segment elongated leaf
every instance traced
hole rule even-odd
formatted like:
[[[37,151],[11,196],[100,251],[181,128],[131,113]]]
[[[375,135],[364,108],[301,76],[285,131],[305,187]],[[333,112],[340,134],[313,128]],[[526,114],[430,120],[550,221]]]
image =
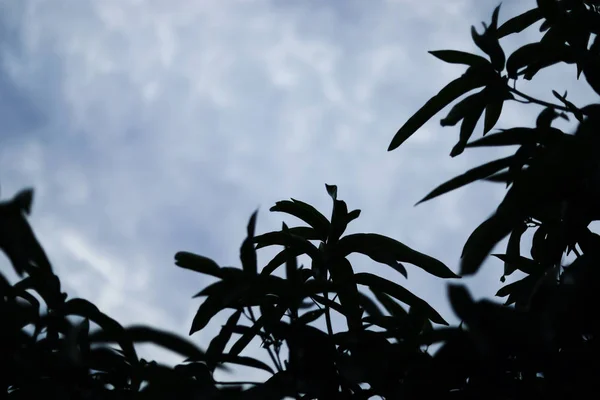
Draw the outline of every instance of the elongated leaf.
[[[313,322],[325,314],[325,308],[321,308],[321,309],[314,310],[307,312],[301,316],[296,320],[295,324],[302,325],[306,325],[312,322]]]
[[[333,185],[325,184],[327,192],[334,201],[337,200],[337,191],[338,189],[336,185]]]
[[[436,51],[429,51],[429,53],[443,61],[448,63],[459,64],[465,64],[471,66],[490,65],[489,61],[483,57],[473,54],[461,51],[451,50],[440,50]]]
[[[424,124],[440,111],[459,97],[474,89],[485,85],[486,81],[485,76],[487,75],[480,68],[470,67],[467,72],[447,85],[436,95],[432,98],[411,117],[397,132],[393,138],[387,150],[392,151],[402,144]]]
[[[132,342],[140,344],[148,343],[152,343],[178,354],[191,360],[200,361],[206,361],[205,352],[199,348],[192,342],[173,333],[151,327],[134,325],[124,329],[126,333]],[[90,342],[94,343],[111,342],[117,341],[115,335],[110,332],[101,330],[90,333],[89,338]]]
[[[250,357],[234,355],[230,354],[223,354],[220,358],[220,362],[229,363],[250,367],[263,370],[272,374],[274,373],[273,369],[265,363],[259,360]]]
[[[288,257],[297,257],[305,253],[300,249],[288,247],[280,252],[262,269],[260,276],[267,276],[273,273],[277,268],[285,263],[288,259]]]
[[[375,301],[365,294],[361,292],[359,292],[361,306],[366,313],[370,316],[378,318],[384,316],[382,311],[376,303]]]
[[[512,18],[507,21],[498,28],[497,33],[498,39],[514,33],[519,33],[543,18],[542,14],[538,8],[534,8],[522,14]]]
[[[241,246],[240,251],[240,259],[243,267],[243,271],[249,274],[253,275],[257,275],[257,260],[256,251],[254,243],[254,236],[256,221],[258,210],[256,210],[252,215],[249,221],[247,228],[247,236]]]
[[[504,277],[512,274],[517,267],[514,263],[517,258],[521,257],[520,250],[520,245],[522,236],[527,229],[527,224],[523,222],[513,229],[508,241],[506,253],[507,260],[505,260],[504,269]]]
[[[218,286],[218,290],[211,293],[203,302],[200,306],[193,320],[190,331],[190,335],[204,328],[216,314],[226,308],[230,307],[235,304],[240,305],[239,300],[247,294],[252,282],[243,283],[222,281],[223,282],[217,282]]]
[[[85,299],[75,298],[64,303],[61,312],[65,315],[77,315],[86,318],[100,326],[104,330],[117,342],[130,362],[134,364],[138,362],[138,357],[130,337],[123,327],[115,320],[103,313],[93,304]]]
[[[277,232],[272,232],[263,235],[259,238],[254,238],[257,244],[256,248],[259,249],[265,247],[274,245],[287,246],[296,251],[301,251],[300,255],[305,253],[314,259],[320,257],[320,253],[316,246],[304,238],[288,232],[279,231]],[[285,262],[285,257],[282,262]]]
[[[175,264],[180,267],[204,274],[220,278],[223,278],[223,274],[218,264],[211,259],[203,256],[181,251],[175,254]]]
[[[527,44],[514,51],[507,60],[506,67],[509,78],[516,79],[519,75],[527,73],[526,79],[530,79],[542,68],[547,67],[560,62],[573,63],[576,59],[572,50],[566,45],[557,43],[553,44],[547,44],[543,42],[536,42]],[[528,67],[527,71],[520,71],[524,67]]]
[[[255,336],[259,335],[260,331],[264,325],[265,318],[261,315],[252,326],[245,329],[242,335],[232,346],[230,350],[229,354],[233,355],[237,355],[241,353],[249,344]]]
[[[412,307],[414,307],[423,311],[431,321],[439,324],[448,325],[448,324],[429,304],[398,284],[372,274],[366,273],[358,273],[354,275],[356,283],[367,286],[371,288],[385,293],[395,298]]]
[[[540,265],[539,263],[531,259],[521,256],[512,257],[507,254],[491,254],[495,257],[510,265],[513,269],[513,271],[517,269],[525,273],[530,274],[535,273],[539,269]],[[504,275],[509,275],[508,273]]]
[[[440,121],[440,125],[443,127],[449,126],[453,126],[470,115],[482,108],[482,104],[485,100],[485,89],[468,96],[455,105],[450,111],[447,116]]]
[[[291,201],[286,200],[277,202],[275,206],[271,207],[270,211],[275,212],[283,212],[294,216],[305,222],[316,230],[321,240],[326,240],[329,232],[329,226],[330,224],[326,217],[312,206],[299,200],[292,199]]]
[[[495,160],[474,168],[444,183],[436,188],[416,204],[417,205],[424,202],[476,181],[487,177],[509,166],[513,160],[515,156],[510,156],[501,159]]]
[[[404,318],[408,316],[408,314],[406,310],[391,297],[387,294],[381,291],[371,287],[371,290],[374,294],[376,298],[384,307],[390,315],[396,318]]]
[[[234,312],[228,319],[225,325],[221,329],[218,335],[213,338],[210,343],[207,349],[206,354],[206,359],[211,363],[211,368],[215,366],[219,359],[221,354],[223,354],[226,346],[232,336],[234,327],[237,326],[239,320],[242,313],[241,309]]]
[[[477,272],[485,259],[497,243],[509,234],[512,229],[512,221],[508,218],[494,214],[475,229],[470,236],[464,246],[461,259],[461,275],[471,275]]]
[[[486,107],[485,111],[484,126],[484,130],[483,135],[485,135],[493,128],[500,118],[504,102],[503,100],[496,100],[489,103]]]
[[[347,323],[349,330],[357,330],[361,328],[361,319],[362,313],[360,307],[360,299],[358,289],[354,280],[354,274],[352,266],[346,258],[339,258],[330,263],[330,271],[333,283],[338,285],[339,288],[338,293],[342,307],[346,310]]]
[[[458,143],[455,145],[450,154],[451,157],[454,157],[462,153],[476,126],[478,121],[483,113],[484,109],[483,105],[480,104],[471,109],[465,117],[462,122],[460,130],[460,135]]]
[[[505,129],[501,129],[500,132],[488,135],[467,144],[466,147],[502,146],[521,145],[532,142],[538,137],[537,130],[533,128],[517,127],[518,128]]]

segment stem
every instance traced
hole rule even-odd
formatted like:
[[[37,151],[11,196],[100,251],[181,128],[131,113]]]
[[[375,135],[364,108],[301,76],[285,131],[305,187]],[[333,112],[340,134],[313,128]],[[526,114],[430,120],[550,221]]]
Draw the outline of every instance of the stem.
[[[542,100],[536,99],[518,90],[519,89],[509,87],[509,91],[522,97],[529,101],[531,103],[533,103],[547,107],[549,107],[566,112],[571,112],[571,110],[564,106],[551,103]]]

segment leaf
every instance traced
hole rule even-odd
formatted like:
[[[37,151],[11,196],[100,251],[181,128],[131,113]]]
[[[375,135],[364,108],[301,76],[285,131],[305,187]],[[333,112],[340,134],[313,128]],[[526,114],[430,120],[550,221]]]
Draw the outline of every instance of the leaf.
[[[459,188],[468,184],[487,177],[509,166],[513,160],[515,156],[510,156],[504,158],[492,161],[474,168],[456,177],[455,177],[439,186],[416,204],[417,205],[451,191]]]
[[[412,116],[409,119],[397,132],[388,147],[388,151],[392,151],[402,144],[424,124],[440,111],[457,98],[474,89],[485,85],[486,81],[486,76],[480,68],[470,67],[466,73],[448,84],[436,95],[432,98]]]
[[[488,135],[467,144],[466,147],[502,146],[521,145],[533,142],[537,136],[537,130],[532,128],[516,127],[518,128],[505,129],[501,129],[500,132]]]
[[[32,206],[34,191],[31,187],[18,192],[13,198],[12,203],[20,210],[27,215],[31,214],[31,210]]]
[[[219,278],[224,278],[223,274],[219,266],[216,262],[209,258],[191,253],[182,251],[175,253],[175,263],[177,266],[207,275],[213,276]]]
[[[368,315],[372,317],[379,318],[384,316],[382,312],[379,308],[377,304],[368,296],[363,293],[359,292],[360,304],[364,310]]]
[[[452,307],[457,316],[463,320],[469,320],[472,313],[474,302],[467,288],[462,285],[458,285],[450,284],[448,287],[449,292],[449,296]]]
[[[387,294],[379,290],[377,290],[371,287],[371,290],[374,294],[377,300],[381,303],[391,316],[396,317],[407,317],[408,314],[406,310],[391,297]]]
[[[458,278],[445,264],[434,258],[414,250],[398,241],[382,235],[371,233],[361,233],[348,235],[342,238],[339,243],[337,250],[342,257],[356,252],[366,255],[375,261],[383,263],[392,266],[395,261],[407,262],[416,266],[435,276],[443,278]]]
[[[484,130],[483,134],[485,135],[493,128],[500,118],[504,102],[504,100],[496,100],[487,104],[485,111]]]
[[[348,219],[348,210],[347,206],[345,202],[340,200],[334,200],[334,204],[332,214],[330,229],[330,231],[327,239],[327,243],[330,244],[336,243],[345,231],[347,227]]]
[[[443,127],[449,126],[453,126],[465,118],[481,108],[481,105],[484,100],[485,94],[484,89],[465,98],[453,107],[450,111],[447,116],[440,121],[440,125]]]
[[[325,184],[326,188],[326,189],[328,193],[334,201],[337,200],[337,186],[335,185],[331,185]]]
[[[478,105],[469,111],[469,112],[465,117],[461,125],[460,132],[459,142],[455,145],[450,154],[451,157],[454,157],[462,153],[476,126],[479,119],[485,108],[481,105]]]
[[[514,33],[519,33],[543,18],[542,14],[538,8],[534,8],[522,14],[512,18],[507,21],[498,28],[497,33],[497,37],[501,38]]]
[[[539,263],[533,260],[519,255],[511,257],[507,254],[492,254],[492,256],[496,257],[512,267],[513,271],[517,269],[527,274],[531,274],[536,272],[539,268]],[[505,273],[505,275],[510,275],[508,274]]]
[[[477,272],[485,259],[497,243],[510,233],[512,228],[510,219],[500,216],[496,213],[489,218],[477,227],[472,233],[465,244],[462,252],[460,270],[462,275],[471,275]]]
[[[333,283],[339,286],[338,293],[342,307],[346,310],[345,315],[347,319],[348,330],[361,330],[361,320],[362,312],[360,308],[360,301],[358,289],[354,280],[354,274],[352,266],[346,258],[341,257],[334,260],[330,263],[330,272]]]
[[[229,354],[222,354],[221,361],[225,363],[230,363],[250,367],[263,370],[272,374],[274,373],[273,369],[263,362],[256,359],[250,357],[240,356]]]
[[[278,267],[282,265],[287,261],[288,257],[297,257],[305,253],[301,249],[297,249],[289,247],[285,247],[287,248],[278,253],[262,270],[260,276],[267,276],[273,273]]]
[[[137,354],[131,341],[131,337],[119,323],[102,312],[93,304],[86,300],[78,298],[74,298],[64,303],[61,311],[63,315],[77,315],[88,319],[98,325],[119,344],[129,361],[133,364],[138,362]]]
[[[514,51],[508,59],[506,65],[507,72],[510,79],[516,79],[518,76],[526,73],[525,71],[519,72],[523,67],[528,67],[527,75],[525,78],[530,80],[541,68],[547,67],[560,62],[571,63],[575,62],[575,58],[572,49],[563,44],[547,44],[543,42],[536,42],[527,44]]]
[[[220,355],[224,353],[225,348],[233,333],[233,328],[237,325],[242,313],[241,309],[234,312],[228,319],[225,325],[221,329],[218,335],[211,340],[206,352],[206,358],[209,362],[212,370],[215,364],[219,362]]]
[[[256,248],[258,249],[274,245],[287,246],[295,252],[299,252],[299,254],[307,254],[310,258],[316,259],[320,257],[320,253],[316,246],[306,239],[288,232],[280,231],[276,232],[271,232],[255,238],[254,239],[257,244]],[[285,258],[283,258],[282,263],[285,262]]]
[[[513,265],[513,260],[517,259],[517,257],[520,257],[520,245],[522,236],[528,228],[526,223],[523,222],[513,229],[508,241],[506,253],[507,260],[504,265],[504,275],[507,276],[513,273],[517,265]]]
[[[145,326],[134,325],[124,329],[126,334],[132,342],[141,344],[146,343],[152,343],[178,354],[191,360],[202,361],[206,359],[204,351],[197,347],[194,343],[171,332]],[[90,342],[96,343],[117,341],[118,337],[112,333],[107,331],[94,331],[89,336]]]
[[[355,273],[355,279],[356,283],[370,287],[387,294],[397,299],[410,306],[423,311],[431,321],[439,324],[448,325],[448,324],[430,305],[401,286],[385,279],[369,273]]]
[[[218,292],[216,290],[207,297],[200,306],[193,320],[190,331],[190,335],[204,328],[217,313],[237,303],[247,293],[251,283],[244,283],[222,281],[210,286],[218,287]],[[203,295],[204,290],[198,294]]]
[[[243,271],[249,274],[253,275],[257,275],[257,263],[256,250],[254,244],[254,236],[256,221],[258,210],[256,210],[252,215],[249,221],[247,228],[247,236],[244,241],[240,249],[240,259],[243,267]]]
[[[475,66],[488,65],[489,61],[482,57],[477,55],[460,51],[452,50],[439,50],[437,51],[429,51],[429,53],[441,60],[448,63],[459,64],[465,64],[471,66]]]
[[[329,232],[329,226],[330,224],[326,217],[312,206],[299,200],[291,199],[291,201],[286,200],[277,202],[275,206],[271,207],[270,211],[275,212],[283,212],[294,216],[305,222],[316,230],[319,235],[319,239],[326,240]]]
[[[325,312],[325,308],[319,308],[321,309],[314,310],[307,312],[301,316],[296,320],[295,324],[302,325],[306,325],[312,322],[313,322],[322,316]]]
[[[261,329],[264,325],[265,316],[260,316],[253,325],[246,330],[242,335],[232,346],[230,350],[229,354],[233,355],[237,355],[241,353],[245,349],[255,336],[259,334]]]
[[[485,23],[483,24],[485,29],[484,34],[478,34],[474,26],[472,26],[471,32],[474,43],[490,57],[491,63],[496,71],[501,71],[504,69],[505,59],[505,55],[499,43],[497,34],[499,10],[501,5],[498,5],[494,10],[491,23],[488,28]]]

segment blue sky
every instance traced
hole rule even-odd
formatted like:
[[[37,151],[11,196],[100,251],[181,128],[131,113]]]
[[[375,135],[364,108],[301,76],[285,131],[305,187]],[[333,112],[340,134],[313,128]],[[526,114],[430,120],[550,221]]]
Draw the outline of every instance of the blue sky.
[[[312,203],[329,216],[331,205],[323,184],[338,184],[340,197],[364,212],[349,231],[383,233],[440,259],[456,272],[461,248],[471,231],[492,212],[503,194],[502,186],[477,184],[418,206],[412,206],[439,183],[501,153],[473,150],[453,159],[448,156],[458,134],[457,129],[439,127],[440,114],[395,152],[385,152],[394,132],[427,100],[464,69],[435,60],[427,51],[442,49],[474,50],[469,27],[488,20],[497,3],[472,0],[371,0],[367,1],[265,0],[51,0],[0,0],[0,181],[3,199],[25,186],[34,186],[36,194],[32,223],[70,295],[86,297],[123,324],[146,323],[186,334],[199,302],[190,298],[208,282],[173,265],[173,254],[181,249],[209,256],[222,265],[238,265],[238,253],[249,215],[259,207],[258,233],[279,229],[283,216],[267,212],[273,202],[292,197]],[[548,98],[548,84],[584,105],[596,99],[591,92],[574,87],[573,71],[560,68],[540,74],[539,82],[525,86],[532,94]],[[454,322],[446,297],[445,284],[410,267],[406,285]],[[493,296],[499,286],[501,263],[491,261],[476,278],[467,280],[476,296]],[[540,108],[508,107],[497,127],[532,124]],[[501,21],[536,4],[514,0],[503,2]],[[359,269],[377,271],[387,277],[402,278],[365,258],[355,258]],[[218,325],[192,337],[205,348]],[[508,39],[508,50],[524,41]],[[532,40],[538,35],[534,28],[524,36]],[[259,258],[264,262],[271,253],[266,250]]]

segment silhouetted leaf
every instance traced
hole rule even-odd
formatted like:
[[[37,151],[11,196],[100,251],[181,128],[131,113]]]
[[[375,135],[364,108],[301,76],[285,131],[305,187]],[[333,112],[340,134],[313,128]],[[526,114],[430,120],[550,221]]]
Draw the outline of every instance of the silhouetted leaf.
[[[462,95],[474,89],[485,85],[486,81],[486,76],[480,68],[470,67],[466,73],[461,76],[447,85],[436,95],[432,98],[411,117],[397,132],[388,147],[388,151],[392,151],[398,147],[420,128],[424,124],[435,115],[453,101]]]
[[[515,256],[510,256],[507,254],[491,254],[498,258],[507,264],[511,265],[511,268],[513,268],[513,271],[517,269],[525,273],[530,274],[535,273],[539,267],[539,263],[533,260],[519,255]],[[505,275],[511,275],[506,273],[505,273]]]
[[[326,188],[326,189],[328,193],[334,201],[337,200],[337,186],[335,185],[331,185],[325,184]]]
[[[302,220],[315,229],[319,235],[319,239],[326,240],[329,232],[329,222],[326,217],[312,206],[299,200],[292,199],[291,201],[278,201],[275,206],[271,207],[270,211],[283,212],[294,216]]]
[[[431,321],[439,324],[448,325],[446,321],[427,303],[396,283],[387,280],[372,274],[366,273],[355,273],[355,279],[356,283],[368,286],[373,289],[383,292],[395,298],[412,307],[414,307],[423,311]]]
[[[218,264],[211,259],[203,256],[181,251],[175,254],[175,263],[177,266],[207,275],[213,276],[219,278],[224,278],[223,274]]]
[[[222,281],[210,286],[215,288],[201,304],[193,320],[190,331],[190,335],[204,328],[213,317],[219,312],[226,308],[236,305],[241,306],[239,300],[247,294],[253,282],[232,282]],[[197,294],[200,296],[207,294],[206,289]]]
[[[274,373],[273,369],[263,362],[259,360],[250,357],[233,355],[231,354],[223,354],[220,358],[222,362],[235,364],[263,370],[272,374]]]
[[[305,325],[310,323],[313,322],[319,318],[325,313],[325,309],[321,307],[321,309],[314,310],[307,312],[298,318],[296,322],[295,323],[299,325]]]
[[[260,316],[252,326],[245,329],[242,335],[232,346],[230,350],[229,354],[233,355],[237,355],[241,353],[245,349],[255,336],[257,336],[264,325],[265,316]]]
[[[249,274],[253,275],[257,275],[257,261],[256,252],[254,244],[254,235],[257,215],[258,209],[252,215],[249,221],[247,228],[247,236],[244,241],[240,249],[240,259],[243,267],[243,271]]]
[[[488,103],[485,109],[484,128],[483,136],[485,135],[493,128],[500,118],[504,102],[504,100],[495,100],[489,103]]]
[[[349,330],[361,329],[361,319],[362,313],[360,307],[360,301],[358,289],[354,280],[354,274],[352,266],[348,260],[344,258],[338,258],[330,262],[330,272],[332,280],[339,288],[338,293],[342,307],[346,310],[345,314]]]
[[[454,146],[450,154],[451,157],[454,157],[462,153],[476,126],[479,119],[484,110],[484,105],[480,103],[470,110],[463,120],[461,125],[459,139],[458,143]],[[481,100],[483,101],[483,97]]]
[[[474,303],[472,298],[467,289],[462,285],[448,284],[449,298],[453,309],[456,314],[463,320],[468,320],[471,314]]]
[[[242,313],[241,309],[234,312],[228,319],[225,325],[221,329],[218,335],[211,340],[206,352],[206,359],[210,362],[210,367],[214,367],[219,362],[220,356],[223,352],[233,333],[233,328],[237,325]]]
[[[504,267],[504,276],[511,275],[517,267],[514,263],[520,256],[520,248],[521,238],[527,229],[527,224],[523,222],[515,227],[510,235],[509,240],[507,246],[506,255],[507,259],[505,260]]]
[[[141,344],[152,343],[169,350],[177,354],[190,360],[199,361],[203,361],[206,359],[204,351],[197,347],[194,343],[171,332],[166,331],[146,326],[139,326],[135,325],[124,329],[127,336],[133,343]],[[90,342],[96,343],[105,342],[114,342],[117,338],[113,333],[101,330],[91,333],[89,337]]]
[[[86,318],[100,326],[114,340],[119,344],[129,360],[133,363],[137,363],[138,360],[136,352],[129,335],[121,325],[115,320],[101,312],[95,305],[86,300],[78,298],[74,298],[64,303],[61,312],[65,315],[77,315]]]
[[[275,245],[286,246],[295,251],[301,251],[301,254],[308,254],[312,259],[320,257],[320,253],[316,246],[306,239],[288,232],[279,231],[277,232],[272,232],[254,238],[257,244],[256,248],[258,249],[269,246]],[[282,265],[285,261],[285,256],[282,260]]]
[[[486,257],[497,243],[510,233],[512,228],[511,223],[512,221],[496,214],[495,214],[477,227],[472,233],[464,246],[461,259],[461,275],[471,275],[477,272]]]
[[[497,31],[498,27],[498,20],[500,5],[498,5],[493,12],[491,24],[488,28],[484,22],[483,24],[485,29],[483,34],[479,34],[473,25],[471,30],[472,38],[475,44],[490,57],[491,63],[496,71],[501,71],[504,69],[505,57],[503,50],[499,44]]]
[[[525,71],[519,72],[522,68],[527,67],[531,68],[527,73],[526,79],[531,79],[539,69],[561,62],[570,63],[575,62],[575,58],[571,49],[565,45],[551,45],[541,42],[527,44],[514,51],[507,60],[506,67],[509,78],[515,79],[520,75],[525,73]]]
[[[450,111],[447,116],[440,121],[440,125],[443,127],[448,126],[453,126],[468,116],[474,113],[482,107],[482,103],[484,100],[484,90],[482,90],[469,96],[468,96],[455,105]]]
[[[454,278],[458,277],[446,266],[443,263],[436,259],[412,249],[398,241],[385,236],[372,233],[361,233],[348,235],[342,238],[338,244],[338,250],[340,255],[344,257],[355,252],[363,254],[368,256],[375,261],[387,264],[396,268],[398,267],[393,265],[395,261],[407,262],[421,268],[431,274],[443,278]]]
[[[542,14],[538,8],[534,8],[524,13],[510,19],[503,24],[498,28],[497,33],[498,39],[503,37],[514,33],[518,33],[524,30],[538,21],[542,19]]]
[[[489,64],[489,61],[482,57],[477,55],[460,51],[452,50],[440,50],[436,51],[429,51],[429,53],[438,58],[448,63],[459,64],[465,64],[471,66],[476,66],[485,65]]]
[[[487,177],[498,171],[508,167],[514,159],[514,156],[509,156],[504,158],[492,161],[472,169],[444,183],[436,188],[416,204],[417,205],[424,202],[476,181]]]

